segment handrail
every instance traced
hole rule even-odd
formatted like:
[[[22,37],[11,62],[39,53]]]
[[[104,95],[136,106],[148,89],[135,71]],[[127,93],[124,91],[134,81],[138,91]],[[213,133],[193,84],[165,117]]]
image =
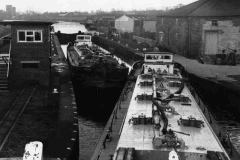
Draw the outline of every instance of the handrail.
[[[6,37],[9,37],[11,34],[10,33],[6,35],[1,37],[0,39],[2,39]]]
[[[11,39],[10,41],[9,54],[8,64],[7,77],[9,77],[10,64],[11,58],[10,60],[11,50]]]
[[[6,65],[7,65],[8,61],[7,63],[6,56],[2,56],[2,58]]]

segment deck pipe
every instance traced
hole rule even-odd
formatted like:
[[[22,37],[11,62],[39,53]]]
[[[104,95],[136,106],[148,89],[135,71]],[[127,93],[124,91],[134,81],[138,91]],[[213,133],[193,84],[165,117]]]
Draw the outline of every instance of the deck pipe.
[[[164,120],[164,125],[162,131],[163,134],[165,135],[167,131],[168,121],[168,120],[164,111],[163,107],[159,105],[159,104],[154,97],[153,99],[152,97],[152,101],[155,106],[157,106],[157,107],[160,112],[162,116],[163,122]]]
[[[153,90],[154,94],[153,92],[154,95],[152,99],[153,104],[157,106],[158,109],[161,113],[164,123],[164,125],[162,131],[163,134],[166,134],[167,130],[168,122],[168,120],[164,111],[164,107],[160,105],[157,101],[166,102],[166,100],[169,100],[169,102],[175,99],[171,99],[174,97],[174,94],[181,94],[184,88],[184,83],[182,83],[181,87],[174,93],[169,95],[167,98],[163,99],[157,98],[156,95],[156,80],[154,76],[153,78]]]
[[[178,90],[176,92],[172,93],[164,99],[157,98],[155,99],[164,103],[169,103],[171,101],[175,100],[174,95],[175,94],[181,94],[184,88],[184,83],[182,83],[182,84]]]
[[[168,121],[168,120],[164,111],[163,107],[159,105],[159,104],[156,100],[156,96],[157,98],[156,93],[156,77],[153,76],[153,96],[152,101],[155,106],[157,106],[157,110],[161,113],[163,121],[164,121],[164,125],[162,131],[163,134],[165,135],[167,131]]]

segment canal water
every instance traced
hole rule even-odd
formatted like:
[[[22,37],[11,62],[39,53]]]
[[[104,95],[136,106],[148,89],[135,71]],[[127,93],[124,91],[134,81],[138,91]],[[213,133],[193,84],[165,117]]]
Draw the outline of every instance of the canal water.
[[[80,85],[76,84],[76,82],[72,82],[74,83],[74,87],[79,116],[79,130],[80,134],[79,141],[80,141],[79,146],[80,151],[79,152],[80,156],[79,160],[87,160],[91,159],[91,155],[92,155],[107,122],[110,116],[112,111],[109,109],[105,109],[111,107],[111,105],[113,109],[121,92],[122,87],[117,87],[113,89],[110,87],[104,90],[99,87],[97,96],[94,92],[95,88],[88,87],[87,89]],[[67,33],[71,34],[74,33],[78,33],[79,31],[83,32],[87,31],[84,25],[79,24],[81,23],[69,22],[60,22],[53,25],[55,32]],[[61,45],[63,51],[66,57],[67,45]],[[110,98],[106,97],[106,93],[112,93]],[[86,95],[90,96],[88,103],[86,98],[81,98],[86,96]],[[124,63],[119,58],[115,57],[120,63]],[[97,114],[96,112],[96,108],[100,108],[100,112],[99,109]],[[127,63],[126,65],[131,68]]]

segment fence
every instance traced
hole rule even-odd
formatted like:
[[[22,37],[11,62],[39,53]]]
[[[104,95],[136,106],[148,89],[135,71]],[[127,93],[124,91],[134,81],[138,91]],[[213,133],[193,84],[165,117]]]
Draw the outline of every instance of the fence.
[[[157,42],[151,39],[141,37],[137,36],[133,36],[133,39],[136,39],[138,42],[145,43],[149,44],[150,46],[154,46],[156,43]]]

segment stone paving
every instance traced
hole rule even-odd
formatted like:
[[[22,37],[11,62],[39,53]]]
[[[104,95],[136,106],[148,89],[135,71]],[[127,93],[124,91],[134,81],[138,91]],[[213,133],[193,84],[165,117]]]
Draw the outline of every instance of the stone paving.
[[[234,87],[240,88],[240,66],[239,64],[235,66],[224,65],[220,65],[202,64],[200,63],[196,60],[186,58],[182,56],[174,54],[176,55],[173,56],[174,61],[182,65],[188,73],[193,74],[197,76],[213,80],[215,81],[224,82]]]

